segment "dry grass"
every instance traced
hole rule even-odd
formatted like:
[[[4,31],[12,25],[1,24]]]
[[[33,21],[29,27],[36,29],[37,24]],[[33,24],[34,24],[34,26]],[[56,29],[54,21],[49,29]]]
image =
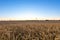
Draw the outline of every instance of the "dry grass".
[[[51,21],[25,21],[27,22],[23,21],[17,21],[19,22],[15,21],[13,22],[0,22],[0,40],[60,40],[60,21],[55,21],[57,22],[53,21],[55,22]]]

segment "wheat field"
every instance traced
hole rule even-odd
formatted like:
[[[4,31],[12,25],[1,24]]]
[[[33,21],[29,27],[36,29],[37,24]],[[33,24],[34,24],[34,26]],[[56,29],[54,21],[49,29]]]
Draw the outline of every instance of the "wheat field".
[[[38,21],[0,21],[0,40],[60,40],[60,21],[53,21],[55,20],[51,21],[47,21],[49,20],[44,21],[40,21],[36,20]]]

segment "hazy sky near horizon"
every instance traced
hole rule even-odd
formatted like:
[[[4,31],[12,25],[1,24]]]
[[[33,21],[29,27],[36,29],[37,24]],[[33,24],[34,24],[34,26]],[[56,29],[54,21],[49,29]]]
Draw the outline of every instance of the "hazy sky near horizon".
[[[60,18],[60,0],[0,0],[0,18],[24,18],[22,17],[27,18],[36,17],[45,18],[43,17],[50,18]]]

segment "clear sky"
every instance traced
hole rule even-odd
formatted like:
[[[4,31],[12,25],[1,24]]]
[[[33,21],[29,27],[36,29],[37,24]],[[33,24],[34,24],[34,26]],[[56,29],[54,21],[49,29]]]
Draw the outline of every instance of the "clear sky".
[[[41,18],[60,18],[60,0],[0,0],[0,18],[36,18],[34,17]]]

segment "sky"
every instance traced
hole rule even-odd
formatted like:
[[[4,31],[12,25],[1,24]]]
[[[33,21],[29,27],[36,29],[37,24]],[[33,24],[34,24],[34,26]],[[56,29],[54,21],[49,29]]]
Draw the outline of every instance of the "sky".
[[[42,18],[57,18],[55,19],[60,18],[60,0],[0,0],[0,19],[10,19],[8,18],[12,19],[16,19],[15,18],[18,20],[19,19],[29,19],[40,18],[44,19]]]

